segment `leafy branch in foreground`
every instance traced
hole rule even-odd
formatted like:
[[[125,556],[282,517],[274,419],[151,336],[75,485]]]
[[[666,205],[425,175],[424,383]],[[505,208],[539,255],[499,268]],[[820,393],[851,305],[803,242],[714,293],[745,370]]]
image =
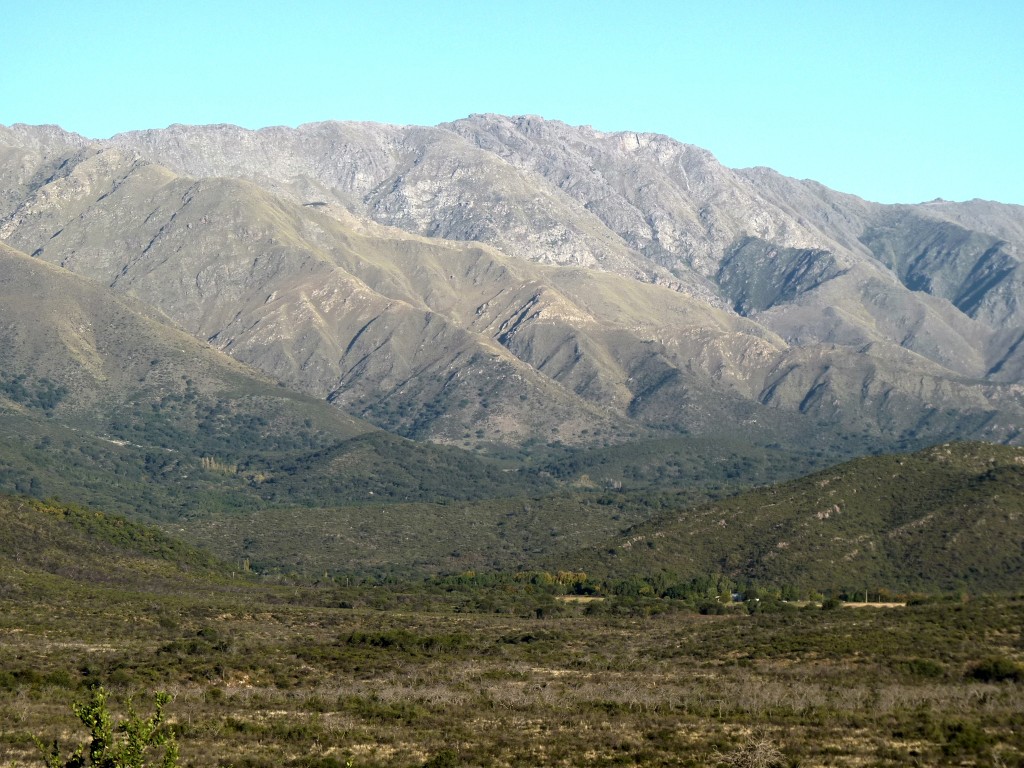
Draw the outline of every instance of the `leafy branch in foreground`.
[[[90,741],[87,747],[84,743],[66,759],[61,758],[61,749],[56,739],[49,749],[37,739],[36,744],[43,752],[47,768],[83,768],[90,765],[99,768],[146,768],[145,757],[151,747],[164,747],[161,768],[176,768],[178,757],[178,747],[173,734],[164,725],[164,707],[172,698],[165,692],[156,692],[154,713],[146,718],[136,713],[129,701],[127,716],[115,725],[106,703],[106,692],[101,686],[93,691],[90,701],[73,705],[73,712],[90,731]]]

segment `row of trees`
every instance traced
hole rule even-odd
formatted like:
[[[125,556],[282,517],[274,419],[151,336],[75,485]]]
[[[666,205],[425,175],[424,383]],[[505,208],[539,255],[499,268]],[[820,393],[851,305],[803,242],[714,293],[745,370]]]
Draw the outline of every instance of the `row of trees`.
[[[552,572],[539,570],[510,573],[469,571],[437,579],[438,584],[451,588],[484,588],[505,585],[518,585],[532,587],[533,591],[561,595],[576,595],[665,598],[677,600],[760,601],[791,601],[807,599],[821,601],[821,593],[799,589],[791,585],[776,586],[737,581],[720,574],[711,574],[688,578],[669,572],[624,578],[591,578],[585,572],[563,570]]]

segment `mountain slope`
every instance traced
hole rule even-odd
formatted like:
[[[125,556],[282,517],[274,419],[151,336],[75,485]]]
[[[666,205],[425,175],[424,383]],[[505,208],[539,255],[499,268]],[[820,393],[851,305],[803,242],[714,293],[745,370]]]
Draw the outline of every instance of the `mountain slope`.
[[[339,504],[375,497],[408,499],[473,498],[552,488],[552,483],[533,474],[504,472],[505,467],[454,449],[417,445],[379,431],[318,399],[290,391],[161,320],[144,307],[101,286],[0,244],[0,489],[41,496],[57,496],[135,516],[168,519],[219,509],[251,509],[276,504]],[[338,474],[338,463],[344,455],[344,473]]]
[[[0,223],[0,239],[148,303],[179,326],[276,378],[402,435],[461,444],[612,440],[652,428],[708,433],[723,429],[833,444],[851,434],[890,444],[967,436],[1011,442],[1020,436],[1024,327],[1018,326],[1016,260],[1023,219],[1013,206],[880,206],[762,169],[726,170],[707,152],[653,134],[607,134],[538,119],[480,115],[434,128],[325,123],[252,132],[229,126],[176,126],[84,145],[68,136],[62,160],[37,148],[61,139],[43,130],[34,144],[10,131],[12,195],[20,200]],[[935,227],[941,232],[942,252],[920,251]]]
[[[473,266],[481,258],[437,244],[358,237],[327,216],[274,198],[250,184],[220,179],[195,182],[113,150],[84,159],[69,178],[47,184],[22,208],[11,243],[27,248],[45,237],[45,246],[34,249],[35,255],[145,301],[186,330],[308,393],[355,403],[353,410],[412,437],[430,431],[451,440],[462,437],[472,423],[501,437],[506,429],[521,440],[533,434],[527,413],[542,414],[545,434],[565,428],[569,437],[585,423],[614,426],[614,417],[581,401],[519,361],[489,337],[469,332],[416,294],[420,287],[438,285],[452,269],[468,273],[501,269],[500,265]],[[410,274],[394,268],[393,258],[411,250]],[[467,298],[450,285],[438,299]],[[353,264],[365,271],[366,280],[344,269]],[[430,268],[438,278],[425,285],[422,278]],[[455,423],[434,425],[431,413]],[[477,287],[476,294],[493,299],[493,293]],[[492,400],[500,413],[487,413]]]
[[[6,375],[15,370],[30,387],[46,378],[59,383],[64,393],[43,408],[54,415],[85,420],[108,417],[120,408],[148,406],[162,398],[192,392],[185,400],[214,400],[230,396],[233,405],[243,407],[247,399],[256,403],[252,410],[265,414],[275,411],[290,431],[304,408],[319,411],[320,429],[330,429],[330,440],[344,439],[371,430],[369,426],[339,412],[324,408],[317,401],[288,392],[163,321],[141,305],[114,296],[107,289],[0,244],[0,331],[4,342],[0,347],[0,364]]]

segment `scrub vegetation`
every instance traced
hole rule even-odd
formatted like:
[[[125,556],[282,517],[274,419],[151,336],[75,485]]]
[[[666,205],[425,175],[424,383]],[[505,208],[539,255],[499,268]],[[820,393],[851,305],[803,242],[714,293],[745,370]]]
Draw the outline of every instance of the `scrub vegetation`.
[[[469,573],[401,581],[365,580],[337,575],[313,580],[253,575],[117,517],[8,498],[2,503],[4,531],[0,601],[0,765],[45,765],[48,753],[36,744],[86,744],[91,734],[71,708],[92,702],[101,685],[112,722],[131,722],[134,705],[163,690],[162,721],[177,744],[180,766],[877,765],[1017,765],[1024,757],[1024,635],[1024,596],[967,594],[882,595],[893,607],[845,603],[865,596],[849,594],[824,601],[790,587],[739,583],[717,573],[667,583],[665,576],[595,577],[575,570]]]

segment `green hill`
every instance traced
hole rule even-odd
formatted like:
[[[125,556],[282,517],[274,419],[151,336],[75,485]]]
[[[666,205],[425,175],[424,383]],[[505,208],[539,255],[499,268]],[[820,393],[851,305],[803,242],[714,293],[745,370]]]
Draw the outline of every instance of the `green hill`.
[[[197,579],[221,578],[230,574],[230,569],[207,552],[195,548],[162,533],[155,528],[134,523],[120,516],[27,498],[0,495],[0,525],[5,533],[0,538],[0,589],[6,597],[44,581],[51,584],[107,586],[116,585],[144,588],[150,583],[170,581],[192,583]]]
[[[584,558],[592,567],[624,575],[665,570],[687,576],[716,572],[735,578],[837,591],[861,591],[865,589],[1019,591],[1024,581],[1024,449],[979,443],[939,445],[913,454],[862,458],[795,480],[693,509],[680,509],[629,530],[603,551]]]

